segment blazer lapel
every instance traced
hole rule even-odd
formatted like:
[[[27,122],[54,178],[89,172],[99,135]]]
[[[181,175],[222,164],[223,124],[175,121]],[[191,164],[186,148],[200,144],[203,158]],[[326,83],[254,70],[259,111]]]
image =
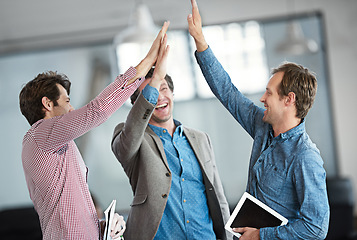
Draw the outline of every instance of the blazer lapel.
[[[161,156],[161,158],[165,166],[168,170],[170,172],[171,172],[168,164],[166,156],[162,142],[159,136],[156,135],[152,129],[148,126],[146,129],[146,132],[152,137]]]
[[[188,129],[184,127],[184,132],[196,156],[199,162],[201,167],[203,168],[204,165],[203,164],[204,160],[202,155],[202,151],[200,145],[198,144],[198,140],[199,141],[194,133]]]

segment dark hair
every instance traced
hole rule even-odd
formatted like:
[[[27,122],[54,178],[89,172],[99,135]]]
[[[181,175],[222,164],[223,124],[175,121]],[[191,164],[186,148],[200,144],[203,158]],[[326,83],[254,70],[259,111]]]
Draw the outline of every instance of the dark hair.
[[[296,99],[296,111],[297,109],[296,117],[301,118],[305,118],[308,112],[311,108],[314,102],[317,90],[317,81],[315,75],[306,68],[300,65],[293,63],[285,63],[272,70],[272,74],[279,72],[283,72],[284,74],[278,90],[280,97],[287,96],[289,92],[295,93]]]
[[[165,76],[166,83],[167,81],[168,86],[172,93],[174,90],[174,85],[171,76],[170,77],[167,73]],[[139,95],[140,94],[140,90],[139,89],[135,89],[137,90],[132,94],[130,98],[131,100],[131,104],[135,104],[134,103]],[[155,69],[153,66],[146,75],[145,78],[152,78],[153,73]]]
[[[19,101],[21,113],[25,116],[30,125],[45,117],[45,113],[44,108],[42,104],[42,98],[46,97],[53,102],[56,107],[58,105],[57,101],[60,97],[60,93],[57,84],[62,85],[66,90],[69,95],[71,83],[66,75],[51,71],[42,73],[38,74],[35,78],[27,83],[22,89],[19,95]]]

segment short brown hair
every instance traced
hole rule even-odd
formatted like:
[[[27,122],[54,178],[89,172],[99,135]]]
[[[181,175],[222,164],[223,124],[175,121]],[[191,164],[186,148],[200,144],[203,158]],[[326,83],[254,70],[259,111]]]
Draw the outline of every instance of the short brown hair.
[[[171,76],[170,77],[167,73],[165,76],[166,83],[167,81],[168,86],[172,93],[174,90],[174,85]],[[131,104],[134,104],[136,100],[140,93],[140,91],[139,89],[135,89],[137,90],[132,94],[130,98],[131,100]],[[153,66],[146,75],[145,78],[152,78],[153,73],[155,69]]]
[[[305,118],[308,112],[311,108],[314,102],[317,90],[317,81],[315,75],[306,68],[300,65],[293,63],[287,62],[272,70],[272,74],[279,72],[283,72],[284,74],[278,90],[280,97],[287,96],[289,92],[295,93],[296,99],[295,105],[297,110],[296,117],[301,118]]]
[[[62,85],[66,90],[69,95],[71,83],[66,75],[62,74],[52,71],[42,73],[38,74],[35,78],[27,83],[22,89],[19,95],[19,99],[20,109],[22,113],[28,121],[30,125],[45,117],[45,112],[42,103],[42,98],[46,97],[52,101],[56,107],[58,105],[57,101],[60,97],[60,93],[57,84]]]

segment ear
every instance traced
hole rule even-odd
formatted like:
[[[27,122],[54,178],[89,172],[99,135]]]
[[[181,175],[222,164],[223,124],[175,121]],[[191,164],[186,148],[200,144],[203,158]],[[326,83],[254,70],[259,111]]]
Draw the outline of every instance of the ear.
[[[289,92],[287,96],[285,98],[285,103],[287,106],[291,105],[295,105],[296,100],[296,96],[294,92]]]
[[[53,107],[53,103],[50,99],[45,96],[42,98],[42,103],[43,107],[47,110],[45,111],[52,111]]]

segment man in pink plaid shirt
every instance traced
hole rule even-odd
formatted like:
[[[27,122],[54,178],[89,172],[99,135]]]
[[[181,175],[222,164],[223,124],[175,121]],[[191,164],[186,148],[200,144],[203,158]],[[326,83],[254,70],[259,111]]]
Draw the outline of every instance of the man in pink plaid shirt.
[[[159,50],[166,47],[166,33],[169,23],[165,22],[147,55],[135,68],[131,67],[123,74],[117,77],[115,81],[105,88],[98,96],[83,107],[76,110],[71,106],[69,95],[71,83],[66,76],[52,71],[40,74],[33,80],[26,84],[20,93],[20,108],[22,113],[32,126],[24,136],[22,150],[22,161],[30,197],[39,216],[44,239],[101,239],[102,235],[99,220],[87,184],[87,168],[77,147],[74,140],[104,122],[126,101],[142,82],[143,78],[158,58]],[[125,223],[123,217],[115,214],[114,223],[111,230],[111,237],[119,238],[125,230]]]

